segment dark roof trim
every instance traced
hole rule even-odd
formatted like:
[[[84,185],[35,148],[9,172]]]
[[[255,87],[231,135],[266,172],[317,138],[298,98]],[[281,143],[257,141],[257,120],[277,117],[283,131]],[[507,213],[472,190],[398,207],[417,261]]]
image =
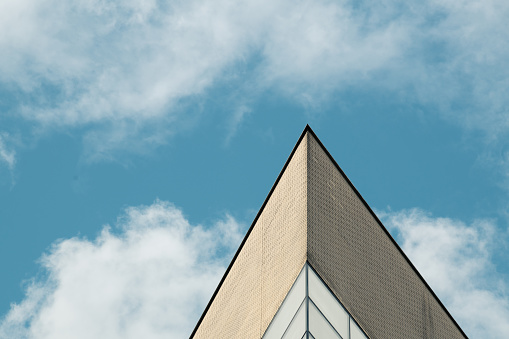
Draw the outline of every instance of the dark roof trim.
[[[212,297],[206,307],[193,331],[191,334],[190,339],[192,339],[197,331],[210,307],[213,302],[223,283],[226,278],[249,236],[270,198],[274,190],[278,184],[282,176],[301,142],[308,131],[312,132],[310,126],[307,124],[304,130],[298,140],[291,153],[278,176],[269,193],[263,203],[260,209],[241,243],[241,244],[234,256],[221,280]]]
[[[310,133],[315,139],[338,170],[370,213],[378,223],[379,225],[389,238],[407,262],[424,284],[438,302],[439,304],[465,338],[469,338],[467,336],[440,300],[413,264],[400,247],[373,211],[346,175],[319,139],[310,127],[307,124],[305,131],[309,131]]]

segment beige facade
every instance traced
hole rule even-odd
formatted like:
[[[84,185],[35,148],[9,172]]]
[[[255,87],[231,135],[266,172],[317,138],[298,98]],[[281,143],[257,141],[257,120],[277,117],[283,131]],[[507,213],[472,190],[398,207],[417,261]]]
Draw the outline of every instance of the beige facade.
[[[464,334],[451,317],[320,142],[307,126],[249,231],[191,337],[196,338],[261,338],[269,325],[306,261],[310,263],[366,334],[371,338],[466,338]]]
[[[306,230],[307,210],[306,206],[307,186],[307,142],[305,140],[299,144],[265,204],[258,216],[230,268],[193,338],[261,338],[303,266],[306,259]]]

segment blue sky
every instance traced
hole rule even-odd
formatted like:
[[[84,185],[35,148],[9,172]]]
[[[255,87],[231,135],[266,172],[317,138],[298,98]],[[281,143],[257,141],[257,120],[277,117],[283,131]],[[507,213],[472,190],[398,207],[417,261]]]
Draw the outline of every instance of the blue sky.
[[[380,218],[470,337],[501,338],[509,331],[509,240],[508,221],[509,189],[509,61],[508,2],[500,0],[398,1],[250,1],[178,1],[44,0],[9,0],[0,2],[0,228],[0,338],[134,338],[187,337],[307,122]]]

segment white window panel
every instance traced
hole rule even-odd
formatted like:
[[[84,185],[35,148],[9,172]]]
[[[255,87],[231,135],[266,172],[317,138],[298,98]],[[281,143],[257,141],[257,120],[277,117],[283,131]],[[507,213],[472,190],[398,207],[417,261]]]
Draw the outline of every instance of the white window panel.
[[[305,334],[307,329],[306,328],[306,311],[307,305],[306,301],[303,301],[299,309],[295,315],[286,331],[281,339],[290,339],[301,338],[303,334]]]
[[[351,339],[368,339],[366,335],[363,332],[358,326],[352,318],[350,318],[350,325],[351,335]]]
[[[348,333],[349,315],[337,299],[331,292],[321,279],[317,275],[311,267],[308,267],[309,296],[315,304],[340,335],[344,338],[348,338]]]
[[[302,302],[306,296],[306,266],[304,266],[289,292],[273,319],[265,333],[262,339],[280,339],[290,324],[290,323],[297,312]]]
[[[340,335],[339,335],[328,321],[318,309],[313,302],[309,302],[309,329],[310,333],[312,333],[314,337],[318,338],[331,339],[341,339]]]
[[[306,263],[291,288],[262,338],[267,339],[294,339],[298,338],[305,339],[368,339],[350,315],[316,272]]]

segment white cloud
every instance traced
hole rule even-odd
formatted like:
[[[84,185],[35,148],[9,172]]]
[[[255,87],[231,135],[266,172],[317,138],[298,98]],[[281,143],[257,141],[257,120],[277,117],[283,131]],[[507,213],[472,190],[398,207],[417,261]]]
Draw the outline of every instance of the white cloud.
[[[41,260],[45,278],[34,279],[28,288],[24,299],[21,303],[12,305],[10,311],[0,323],[0,338],[62,339],[67,338],[188,338],[242,237],[236,220],[229,216],[208,228],[191,225],[177,208],[167,202],[157,201],[153,205],[128,208],[118,222],[120,229],[112,231],[108,225],[95,240],[72,238],[57,242]]]
[[[494,0],[483,1],[473,0],[463,0],[459,1],[430,1],[426,6],[436,20],[431,22],[428,28],[417,33],[419,38],[416,46],[420,46],[419,51],[422,56],[414,55],[419,61],[415,72],[409,71],[409,76],[416,76],[416,92],[423,101],[437,104],[445,116],[471,129],[481,129],[494,136],[507,133],[509,129],[509,122],[507,106],[509,75],[509,32],[505,29],[506,23],[505,19],[509,13],[509,5],[506,1]],[[424,48],[429,47],[428,53]]]
[[[243,95],[250,96],[260,92],[255,88],[267,88],[275,85],[289,93],[295,93],[293,82],[312,89],[312,95],[321,92],[322,87],[333,87],[355,74],[378,68],[397,52],[398,33],[393,37],[389,28],[363,35],[358,31],[362,29],[345,3],[331,3],[327,1],[241,1],[221,0],[213,4],[200,0],[182,2],[132,1],[123,2],[83,0],[76,2],[57,0],[10,0],[0,3],[0,49],[7,51],[0,56],[0,80],[6,89],[22,91],[17,110],[24,119],[34,121],[47,128],[87,128],[85,139],[93,157],[108,157],[112,150],[138,148],[126,143],[133,139],[142,147],[164,143],[179,119],[178,104],[184,98],[198,98],[225,76],[239,81],[254,91]],[[262,55],[260,65],[246,74],[239,74],[236,66],[251,68],[245,65],[257,54]],[[227,124],[234,133],[243,115],[238,110]],[[310,98],[310,94],[298,92],[296,96]]]
[[[247,28],[238,23],[237,5],[229,0],[211,4],[198,1],[166,3],[151,1],[131,1],[119,3],[111,1],[80,1],[71,3],[59,0],[35,1],[4,1],[0,6],[0,29],[4,32],[0,38],[0,48],[5,51],[0,58],[0,79],[7,89],[14,87],[22,92],[26,100],[19,102],[18,112],[25,119],[36,122],[46,128],[64,128],[87,127],[91,132],[85,135],[89,146],[99,153],[119,148],[130,148],[128,140],[141,139],[141,144],[160,144],[168,136],[167,129],[172,131],[178,113],[175,107],[181,99],[200,94],[211,85],[226,65],[240,58],[245,51]]]
[[[216,84],[232,81],[244,88],[240,102],[246,102],[268,89],[287,95],[308,107],[320,107],[319,102],[329,99],[329,94],[347,88],[377,89],[409,102],[429,104],[448,119],[468,128],[481,129],[492,135],[508,133],[509,30],[505,29],[509,4],[504,0],[412,1],[404,3],[394,1],[290,1],[220,0],[212,3],[201,0],[181,1],[141,1],[83,0],[70,2],[62,0],[7,0],[0,3],[0,70],[0,82],[5,90],[13,90],[21,100],[14,104],[23,118],[49,128],[73,128],[85,126],[89,132],[85,138],[91,154],[96,152],[106,157],[117,149],[140,149],[164,143],[175,130],[183,114],[177,107],[182,100],[197,100]],[[142,145],[131,147],[130,140]],[[234,114],[230,125],[236,126]]]
[[[385,225],[394,233],[403,250],[468,335],[473,338],[506,338],[509,331],[509,299],[507,282],[500,278],[492,261],[492,256],[499,241],[495,226],[489,220],[478,220],[469,225],[457,220],[446,218],[434,218],[420,209],[414,209],[395,212],[382,212],[378,213]]]

